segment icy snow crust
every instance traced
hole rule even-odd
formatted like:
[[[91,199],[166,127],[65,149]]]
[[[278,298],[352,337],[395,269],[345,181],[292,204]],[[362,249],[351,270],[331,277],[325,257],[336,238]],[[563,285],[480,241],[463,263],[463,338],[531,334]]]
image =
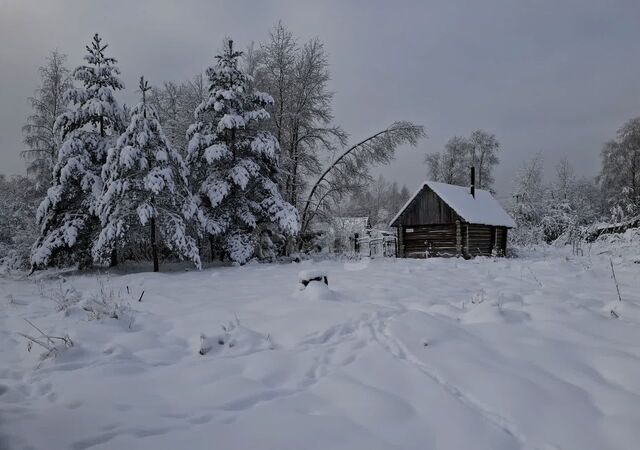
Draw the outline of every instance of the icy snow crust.
[[[333,261],[284,265],[254,265],[208,269],[201,272],[140,273],[111,276],[108,285],[124,293],[129,285],[134,320],[88,320],[82,309],[72,306],[58,313],[54,302],[41,296],[60,284],[50,271],[39,274],[40,283],[1,275],[0,285],[0,313],[0,448],[69,449],[228,449],[492,449],[633,449],[640,440],[640,280],[633,258],[612,257],[624,303],[618,304],[607,253],[575,258],[568,251],[552,249],[517,259],[364,260],[356,264]],[[34,333],[25,317],[49,334],[69,335],[76,345],[40,363],[36,346],[29,354],[19,332]],[[79,275],[66,279],[86,300],[100,290],[96,275]],[[314,289],[296,290],[299,270],[329,272],[330,286],[313,282]],[[618,307],[619,319],[611,318],[610,309]],[[203,357],[197,352],[203,343],[209,350]]]
[[[443,183],[430,181],[425,181],[389,223],[392,227],[402,213],[413,201],[417,197],[424,187],[429,187],[465,221],[474,224],[479,224],[497,226],[514,227],[517,225],[496,199],[487,191],[479,189],[475,189],[475,199],[470,193],[470,188]]]

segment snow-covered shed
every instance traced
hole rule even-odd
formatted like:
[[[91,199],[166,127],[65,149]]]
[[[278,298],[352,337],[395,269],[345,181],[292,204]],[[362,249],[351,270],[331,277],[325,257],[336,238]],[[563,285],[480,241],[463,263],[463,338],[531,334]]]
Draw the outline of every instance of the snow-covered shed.
[[[426,181],[417,190],[391,221],[390,226],[396,228],[398,240],[398,257],[453,256],[504,255],[506,251],[508,229],[515,227],[515,223],[490,192],[478,189],[436,182]]]

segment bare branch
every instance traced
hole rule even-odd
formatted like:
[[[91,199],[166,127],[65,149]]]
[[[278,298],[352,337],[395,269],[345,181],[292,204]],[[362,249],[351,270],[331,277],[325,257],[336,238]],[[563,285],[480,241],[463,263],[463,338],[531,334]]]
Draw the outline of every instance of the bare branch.
[[[420,138],[426,136],[423,127],[409,122],[402,121],[393,123],[391,126],[368,137],[347,149],[325,169],[311,189],[304,205],[302,216],[302,232],[309,225],[309,207],[312,201],[317,194],[320,186],[328,181],[331,176],[337,174],[339,178],[333,177],[332,181],[336,182],[340,180],[348,181],[351,176],[356,179],[368,176],[368,168],[373,164],[386,164],[394,158],[396,149],[400,146],[406,144],[415,146]],[[322,201],[317,202],[316,212],[328,196],[320,194]]]

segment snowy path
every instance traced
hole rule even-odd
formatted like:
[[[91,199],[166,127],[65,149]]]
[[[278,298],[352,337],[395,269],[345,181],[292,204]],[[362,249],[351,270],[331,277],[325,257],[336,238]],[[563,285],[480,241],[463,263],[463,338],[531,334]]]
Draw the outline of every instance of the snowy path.
[[[379,260],[350,263],[331,262],[215,268],[199,272],[118,274],[98,280],[95,275],[70,276],[64,285],[76,288],[85,300],[105,286],[132,302],[135,319],[90,321],[78,306],[56,313],[55,302],[46,297],[60,288],[60,282],[50,277],[38,282],[0,277],[0,289],[13,300],[0,303],[0,450],[9,449],[255,449],[462,449],[630,449],[640,440],[640,266],[627,258],[613,258],[625,303],[618,304],[607,255],[571,259],[560,252],[544,257],[537,255],[514,260]],[[29,353],[17,332],[32,332],[24,317],[53,334],[68,334],[77,344],[54,359],[38,362],[39,348]],[[297,271],[313,268],[329,271],[330,290],[314,282],[304,292],[296,289]],[[212,350],[205,356],[197,355],[201,333],[207,334]],[[219,326],[239,319],[239,326],[225,334]],[[609,316],[612,306],[621,315],[617,320]],[[143,302],[135,302],[144,289]]]

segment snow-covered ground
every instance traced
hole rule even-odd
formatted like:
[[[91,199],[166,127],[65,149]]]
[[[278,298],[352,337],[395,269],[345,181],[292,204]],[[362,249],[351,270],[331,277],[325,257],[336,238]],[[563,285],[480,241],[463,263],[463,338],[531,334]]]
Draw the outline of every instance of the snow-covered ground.
[[[513,259],[374,260],[210,268],[202,271],[68,276],[63,284],[50,272],[26,280],[6,275],[0,281],[0,369],[0,449],[244,449],[518,449],[631,449],[640,446],[640,270],[633,257],[612,256],[623,302],[619,303],[607,252],[591,251],[590,256],[574,257],[565,249],[552,249]],[[24,318],[52,336],[69,335],[75,346],[59,350],[57,357],[38,360],[44,350],[36,344],[27,352],[27,340],[17,333],[39,335]],[[123,302],[119,319],[89,320],[82,306],[107,296]],[[297,287],[300,270],[327,271],[330,286],[314,281],[303,291]],[[61,312],[52,297],[65,297],[71,305]]]

